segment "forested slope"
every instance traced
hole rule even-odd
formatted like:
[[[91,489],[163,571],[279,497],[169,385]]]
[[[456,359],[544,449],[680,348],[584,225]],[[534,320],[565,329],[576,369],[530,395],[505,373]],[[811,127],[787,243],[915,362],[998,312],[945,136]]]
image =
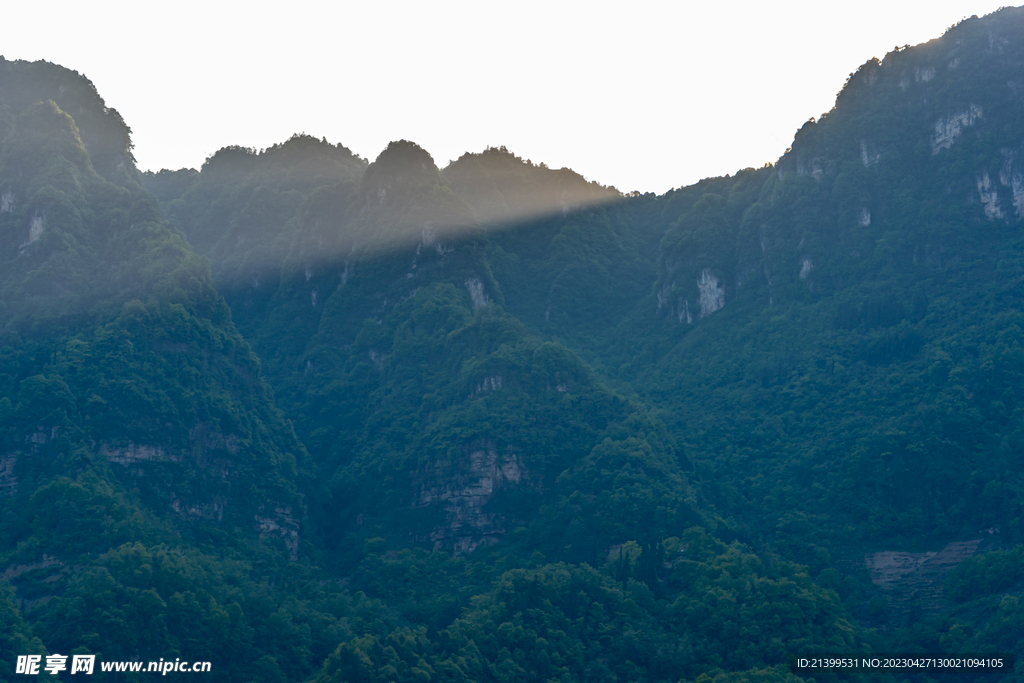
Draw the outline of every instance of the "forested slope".
[[[4,616],[0,637],[4,652],[0,676],[13,675],[14,654],[91,652],[109,660],[192,650],[190,657],[221,661],[239,657],[238,673],[281,676],[276,664],[256,662],[272,643],[300,667],[303,649],[287,644],[272,616],[296,595],[271,586],[272,577],[299,556],[306,533],[306,494],[316,471],[288,422],[275,407],[256,357],[231,323],[231,312],[213,287],[207,263],[163,224],[156,202],[142,188],[131,160],[128,131],[82,76],[51,64],[0,64],[5,119],[0,150],[0,456],[0,575],[16,589],[0,594]],[[69,109],[85,122],[80,130]]]
[[[2,651],[95,652],[108,659],[209,658],[217,680],[427,681],[784,679],[787,652],[1021,652],[1022,456],[1021,415],[1024,171],[1024,10],[1006,9],[953,27],[942,38],[865,63],[848,81],[831,111],[805,125],[778,162],[656,195],[628,195],[496,148],[465,155],[442,170],[412,141],[393,142],[371,164],[341,145],[301,135],[263,151],[225,147],[198,169],[138,174],[127,127],[80,75],[46,63],[0,63],[0,436],[0,573],[13,590],[0,592]]]

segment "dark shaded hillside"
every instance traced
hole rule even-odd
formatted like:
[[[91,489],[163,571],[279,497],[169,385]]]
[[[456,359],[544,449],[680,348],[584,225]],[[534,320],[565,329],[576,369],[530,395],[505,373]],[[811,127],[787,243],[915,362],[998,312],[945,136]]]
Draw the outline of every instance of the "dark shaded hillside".
[[[321,472],[322,504],[310,512],[330,572],[397,611],[403,620],[382,630],[377,626],[342,644],[321,674],[327,677],[363,677],[436,675],[476,681],[511,656],[501,638],[483,651],[454,636],[459,616],[482,623],[509,615],[467,610],[503,581],[529,605],[536,585],[549,582],[549,620],[577,619],[581,605],[572,595],[585,583],[591,612],[617,611],[624,623],[649,633],[644,644],[595,641],[593,632],[575,629],[550,651],[543,640],[513,658],[529,679],[561,672],[570,676],[663,676],[673,670],[698,674],[708,656],[734,670],[781,663],[784,653],[769,631],[751,631],[747,650],[732,653],[733,630],[705,634],[686,586],[706,574],[705,591],[723,591],[746,606],[736,619],[754,629],[760,614],[783,615],[806,590],[813,596],[806,618],[822,626],[800,636],[845,649],[863,637],[846,622],[835,593],[812,586],[800,567],[715,540],[703,526],[733,537],[693,480],[693,463],[658,416],[642,403],[613,390],[571,349],[524,325],[504,309],[511,304],[542,321],[553,290],[557,324],[581,341],[589,330],[559,322],[566,313],[578,314],[572,295],[614,293],[620,315],[650,286],[642,283],[584,293],[590,257],[605,259],[610,273],[652,273],[658,240],[610,205],[587,204],[553,215],[529,211],[530,220],[494,232],[474,211],[493,176],[461,196],[423,150],[408,141],[391,144],[355,183],[328,184],[310,193],[295,213],[277,223],[279,270],[244,260],[254,247],[242,242],[230,257],[248,265],[236,288],[223,279],[229,301],[236,301],[239,323],[264,361],[268,378]],[[744,577],[777,583],[771,604],[713,578],[724,560]],[[483,155],[541,186],[549,173],[498,149]],[[526,297],[530,272],[515,269],[515,262],[532,262],[538,248],[552,253],[535,272],[544,278],[551,266],[567,272],[552,288],[539,277]],[[606,199],[609,193],[563,171],[581,195]],[[490,264],[501,264],[516,296],[512,304]],[[590,302],[591,329],[614,310]],[[573,268],[559,260],[589,241]],[[604,221],[603,243],[594,242],[593,219]],[[207,182],[203,168],[183,197]],[[673,621],[660,621],[671,603],[679,613]],[[625,269],[613,261],[624,251],[632,254]],[[537,203],[510,199],[512,212]],[[435,566],[436,578],[426,580],[424,566]],[[541,235],[547,248],[522,231]],[[447,552],[467,559],[444,560]],[[191,215],[208,215],[201,205]]]
[[[334,472],[332,516],[397,541],[459,548],[458,533],[491,543],[514,521],[551,558],[596,561],[567,544],[543,546],[552,513],[600,486],[622,491],[624,484],[576,477],[599,452],[600,428],[573,453],[570,434],[522,429],[533,421],[596,427],[593,404],[582,421],[546,403],[524,351],[554,342],[633,412],[667,428],[658,446],[641,427],[653,455],[670,452],[692,490],[694,517],[672,502],[673,515],[640,525],[656,538],[677,535],[671,529],[699,523],[804,564],[820,584],[837,589],[862,621],[892,630],[955,609],[941,589],[947,572],[879,579],[884,558],[919,556],[959,543],[976,551],[1021,543],[1017,387],[1020,209],[1019,166],[1024,64],[1021,10],[1007,9],[983,19],[966,21],[935,41],[870,61],[852,75],[832,111],[798,131],[792,147],[777,163],[656,196],[622,197],[571,174],[533,165],[500,148],[465,156],[438,174],[431,161],[406,146],[405,171],[386,151],[360,181],[315,192],[274,234],[290,236],[292,246],[251,333],[281,399],[314,457]],[[564,453],[532,465],[536,501],[493,494],[514,487],[503,468],[528,462],[530,451]],[[614,518],[629,505],[597,496],[577,520]],[[594,531],[594,547],[644,539],[615,526]],[[512,316],[494,343],[468,331]],[[408,190],[376,180],[389,156]],[[990,642],[945,634],[947,648]],[[386,502],[391,516],[376,514],[362,496]],[[664,468],[643,490],[681,475]],[[499,426],[509,415],[524,423],[513,431]],[[437,322],[418,323],[425,302]],[[934,628],[961,634],[954,619]],[[370,252],[367,242],[392,248]]]
[[[83,78],[49,64],[0,63],[0,413],[0,577],[0,648],[27,652],[87,650],[108,659],[184,657],[214,661],[213,678],[228,681],[796,681],[784,666],[791,652],[1016,652],[1021,655],[1024,442],[1021,431],[1024,180],[1024,9],[961,22],[935,41],[870,61],[851,76],[830,113],[805,125],[779,162],[659,195],[629,196],[498,148],[464,156],[443,170],[412,141],[393,142],[370,164],[339,145],[301,135],[263,151],[225,147],[200,168],[141,175],[110,160],[131,149],[127,130]],[[929,672],[899,680],[946,680]]]
[[[123,168],[99,172],[114,153],[103,142],[118,138],[124,155],[130,147],[128,131],[81,76],[47,63],[2,63],[2,109],[10,114],[0,145],[0,578],[0,642],[5,653],[0,678],[13,676],[14,655],[43,651],[93,653],[106,660],[193,652],[190,656],[223,664],[233,657],[248,661],[235,669],[249,676],[300,676],[309,672],[308,643],[280,644],[292,617],[269,618],[297,594],[272,587],[282,567],[306,552],[306,502],[314,470],[291,427],[275,407],[256,357],[231,323],[230,311],[213,287],[206,262],[164,225],[154,200],[142,189],[128,155]],[[82,115],[83,127],[53,100],[31,102],[49,82],[64,106]],[[282,664],[256,661],[269,651],[281,652]]]
[[[1006,10],[983,20],[965,22],[936,41],[869,62],[852,76],[832,112],[800,129],[792,149],[772,169],[738,174],[726,189],[702,195],[665,233],[657,285],[658,312],[692,329],[677,349],[641,371],[658,402],[669,402],[685,429],[701,432],[708,451],[733,452],[731,466],[752,476],[780,467],[771,486],[790,487],[806,513],[834,517],[839,528],[854,523],[858,538],[913,538],[967,534],[996,525],[1015,543],[1020,508],[1007,475],[1019,469],[1002,442],[1016,431],[1015,365],[1020,305],[1019,247],[1021,216],[1017,209],[1016,157],[1021,153],[1023,92],[1013,85],[1024,69],[1024,47],[1019,38],[1024,19],[1020,11]],[[994,476],[1002,481],[998,502],[981,497]],[[740,486],[760,510],[766,496]],[[693,380],[681,383],[661,380],[680,375]],[[791,453],[780,461],[769,452]],[[788,513],[793,503],[777,501]]]
[[[680,190],[656,200],[681,211],[667,214],[654,300],[630,319],[642,335],[623,338],[620,373],[653,404],[666,409],[670,426],[705,471],[705,492],[749,531],[795,560],[823,569],[829,561],[867,586],[869,577],[891,594],[848,589],[865,600],[856,611],[863,620],[894,627],[949,608],[947,601],[907,595],[917,580],[912,570],[896,583],[885,583],[870,568],[887,552],[938,552],[952,542],[1021,543],[1021,467],[1019,387],[1021,224],[1017,159],[1022,152],[1024,93],[1016,84],[1024,73],[1023,12],[1009,8],[984,19],[964,22],[937,40],[869,62],[851,77],[831,112],[799,130],[791,149],[775,166]],[[945,647],[985,643],[949,619],[940,625]],[[645,317],[653,308],[668,325],[658,328]]]
[[[344,150],[301,137],[259,155],[241,149],[222,152],[198,174],[180,172],[148,178],[179,231],[171,230],[128,166],[123,180],[99,175],[75,118],[50,99],[19,108],[16,98],[5,103],[15,113],[0,146],[0,292],[0,578],[3,652],[95,654],[99,661],[210,660],[214,680],[278,681],[353,675],[351,652],[368,677],[475,680],[513,664],[530,677],[653,677],[704,671],[707,656],[732,670],[780,663],[783,653],[770,632],[759,632],[740,653],[730,646],[730,628],[703,633],[700,604],[678,599],[693,580],[746,606],[735,618],[753,629],[760,614],[808,610],[792,622],[791,636],[834,648],[858,644],[834,593],[812,585],[800,567],[710,537],[699,525],[718,525],[687,478],[691,464],[657,415],[608,389],[570,349],[534,335],[501,310],[502,292],[487,263],[488,242],[468,204],[453,194],[425,151],[410,143],[395,143],[358,177],[346,172],[362,164]],[[316,455],[314,461],[275,405],[260,362],[238,332],[204,262],[188,246],[206,243],[243,327],[267,359],[268,374]],[[543,609],[530,629],[535,648],[510,654],[505,634],[488,642],[473,633],[507,620],[508,599]],[[252,269],[278,275],[267,299],[245,299]],[[772,589],[771,602],[720,576],[725,566]],[[647,632],[643,642],[608,640],[605,613],[623,630]],[[288,247],[278,261],[260,261],[259,249],[268,233]],[[254,258],[225,266],[232,244],[253,246]],[[66,75],[58,66],[14,63],[9,69]],[[591,624],[564,629],[583,609]],[[238,218],[224,238],[218,215]],[[660,620],[671,598],[673,622]],[[5,660],[0,677],[17,678]]]
[[[221,519],[229,504],[212,490],[224,487],[226,474],[239,493],[263,490],[248,501],[249,507],[299,507],[297,459],[303,452],[270,401],[266,386],[259,378],[259,363],[230,323],[230,312],[213,288],[204,263],[160,223],[156,206],[136,185],[118,186],[97,175],[73,119],[52,101],[34,104],[18,115],[0,150],[0,192],[7,200],[0,222],[3,303],[4,369],[2,388],[10,412],[5,415],[11,491],[31,495],[35,486],[22,487],[19,481],[63,473],[53,455],[85,449],[75,457],[120,463],[126,473],[143,474],[148,466],[192,469],[192,476],[215,476],[197,488],[211,488],[205,500],[194,501],[183,491],[164,488],[161,517],[178,507],[203,509],[195,516]],[[262,440],[272,450],[252,453],[253,442]],[[134,488],[140,483],[130,475],[123,481]],[[186,452],[198,459],[193,464],[182,458]]]
[[[290,225],[291,244],[273,291],[248,332],[264,359],[282,405],[288,406],[299,431],[323,471],[334,474],[324,523],[333,528],[326,543],[344,553],[354,540],[377,534],[463,552],[499,540],[513,524],[534,521],[540,503],[562,490],[554,481],[605,439],[634,438],[646,410],[608,392],[566,347],[539,341],[500,308],[504,296],[488,265],[489,245],[468,205],[451,191],[426,152],[409,142],[390,144],[356,184],[322,188],[309,197]],[[620,516],[629,526],[655,514],[699,520],[681,470],[688,466],[663,435],[649,435],[663,441],[646,456],[651,468],[677,480],[674,487],[639,505],[650,509]],[[582,537],[564,542],[538,522],[536,534],[550,537],[554,549],[594,563],[606,552],[603,539]],[[573,507],[566,522],[594,514]],[[643,438],[632,448],[650,449]]]

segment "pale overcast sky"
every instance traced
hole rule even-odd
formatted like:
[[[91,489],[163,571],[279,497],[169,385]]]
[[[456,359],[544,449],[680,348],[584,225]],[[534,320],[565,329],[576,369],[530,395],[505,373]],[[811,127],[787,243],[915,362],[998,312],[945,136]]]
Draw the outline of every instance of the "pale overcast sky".
[[[209,154],[230,143],[263,149],[300,131],[340,143],[372,161],[390,140],[411,139],[427,149],[441,168],[464,152],[504,145],[522,157],[554,167],[569,166],[588,178],[623,189],[658,192],[778,159],[805,120],[829,110],[848,75],[871,57],[881,57],[895,46],[926,42],[963,18],[993,12],[1002,3],[983,0],[865,0],[841,3],[815,1],[619,2],[322,2],[254,3],[180,0],[173,3],[97,2],[18,3],[5,8],[0,28],[0,53],[8,59],[44,59],[84,73],[133,129],[136,159],[143,170],[200,166]]]

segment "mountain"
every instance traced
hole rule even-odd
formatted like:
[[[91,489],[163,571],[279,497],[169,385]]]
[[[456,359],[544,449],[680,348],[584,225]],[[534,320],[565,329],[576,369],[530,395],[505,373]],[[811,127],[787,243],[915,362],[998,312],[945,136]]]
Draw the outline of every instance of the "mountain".
[[[1013,380],[1020,300],[1020,129],[1021,12],[1006,9],[983,20],[965,21],[937,40],[865,63],[848,81],[833,110],[799,130],[791,149],[771,168],[742,172],[703,193],[688,187],[665,198],[683,209],[663,237],[655,290],[657,313],[687,331],[679,345],[659,359],[660,367],[641,370],[651,394],[703,442],[700,450],[721,452],[720,480],[728,469],[765,482],[765,489],[736,484],[747,496],[751,514],[764,514],[766,506],[778,520],[798,513],[826,534],[845,530],[847,541],[903,543],[951,541],[996,526],[1003,540],[1020,543],[1014,487],[1017,394]],[[689,376],[694,381],[653,389],[658,377]],[[690,408],[700,395],[705,405]]]
[[[208,660],[220,658],[208,633],[232,626],[238,637],[237,654],[251,650],[250,642],[280,630],[251,626],[260,616],[243,613],[260,590],[268,591],[268,565],[297,559],[304,539],[305,499],[315,470],[260,374],[260,363],[231,322],[231,312],[213,287],[207,263],[163,223],[154,199],[143,190],[129,154],[128,131],[82,76],[52,64],[4,62],[0,81],[8,123],[0,150],[0,289],[3,293],[0,329],[0,560],[3,578],[15,587],[17,609],[5,588],[1,610],[25,616],[32,629],[4,625],[5,653],[40,651],[39,637],[51,653],[91,652],[107,658],[128,657],[154,647],[174,653],[189,643]],[[254,596],[237,597],[238,581],[249,582]],[[109,167],[111,157],[125,162],[125,168]],[[120,158],[108,145],[121,139]],[[83,128],[62,106],[82,117]]]
[[[225,147],[196,169],[139,174],[131,158],[130,132],[84,77],[52,64],[0,62],[0,575],[0,646],[6,652],[95,652],[100,660],[208,660],[218,681],[796,680],[785,665],[792,653],[1024,653],[1021,404],[1024,192],[1024,10],[1008,8],[952,26],[941,38],[867,62],[850,77],[831,111],[803,126],[778,162],[658,195],[629,195],[497,148],[466,154],[442,169],[413,141],[394,141],[371,163],[340,145],[300,135],[265,150]],[[900,673],[900,680],[946,680],[948,672]],[[0,680],[17,677],[0,661]]]

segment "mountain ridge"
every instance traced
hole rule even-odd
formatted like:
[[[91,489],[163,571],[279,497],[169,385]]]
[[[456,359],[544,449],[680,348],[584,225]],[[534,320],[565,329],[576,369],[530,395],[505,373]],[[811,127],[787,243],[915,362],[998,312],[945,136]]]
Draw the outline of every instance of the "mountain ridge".
[[[940,39],[868,62],[850,78],[832,111],[804,126],[779,162],[665,193],[629,196],[491,147],[439,169],[426,151],[410,141],[395,141],[370,164],[339,145],[301,135],[264,151],[222,148],[199,171],[99,173],[69,100],[2,100],[11,114],[0,148],[0,258],[0,566],[14,590],[0,593],[0,612],[18,615],[0,635],[4,647],[90,652],[105,660],[172,656],[212,660],[215,678],[269,681],[691,680],[796,681],[785,665],[791,652],[1021,652],[1022,464],[1023,267],[1016,179],[1024,90],[1012,86],[1024,69],[1024,9],[1006,9],[953,27]],[[47,89],[74,73],[52,65],[4,63],[0,90],[46,71]]]

